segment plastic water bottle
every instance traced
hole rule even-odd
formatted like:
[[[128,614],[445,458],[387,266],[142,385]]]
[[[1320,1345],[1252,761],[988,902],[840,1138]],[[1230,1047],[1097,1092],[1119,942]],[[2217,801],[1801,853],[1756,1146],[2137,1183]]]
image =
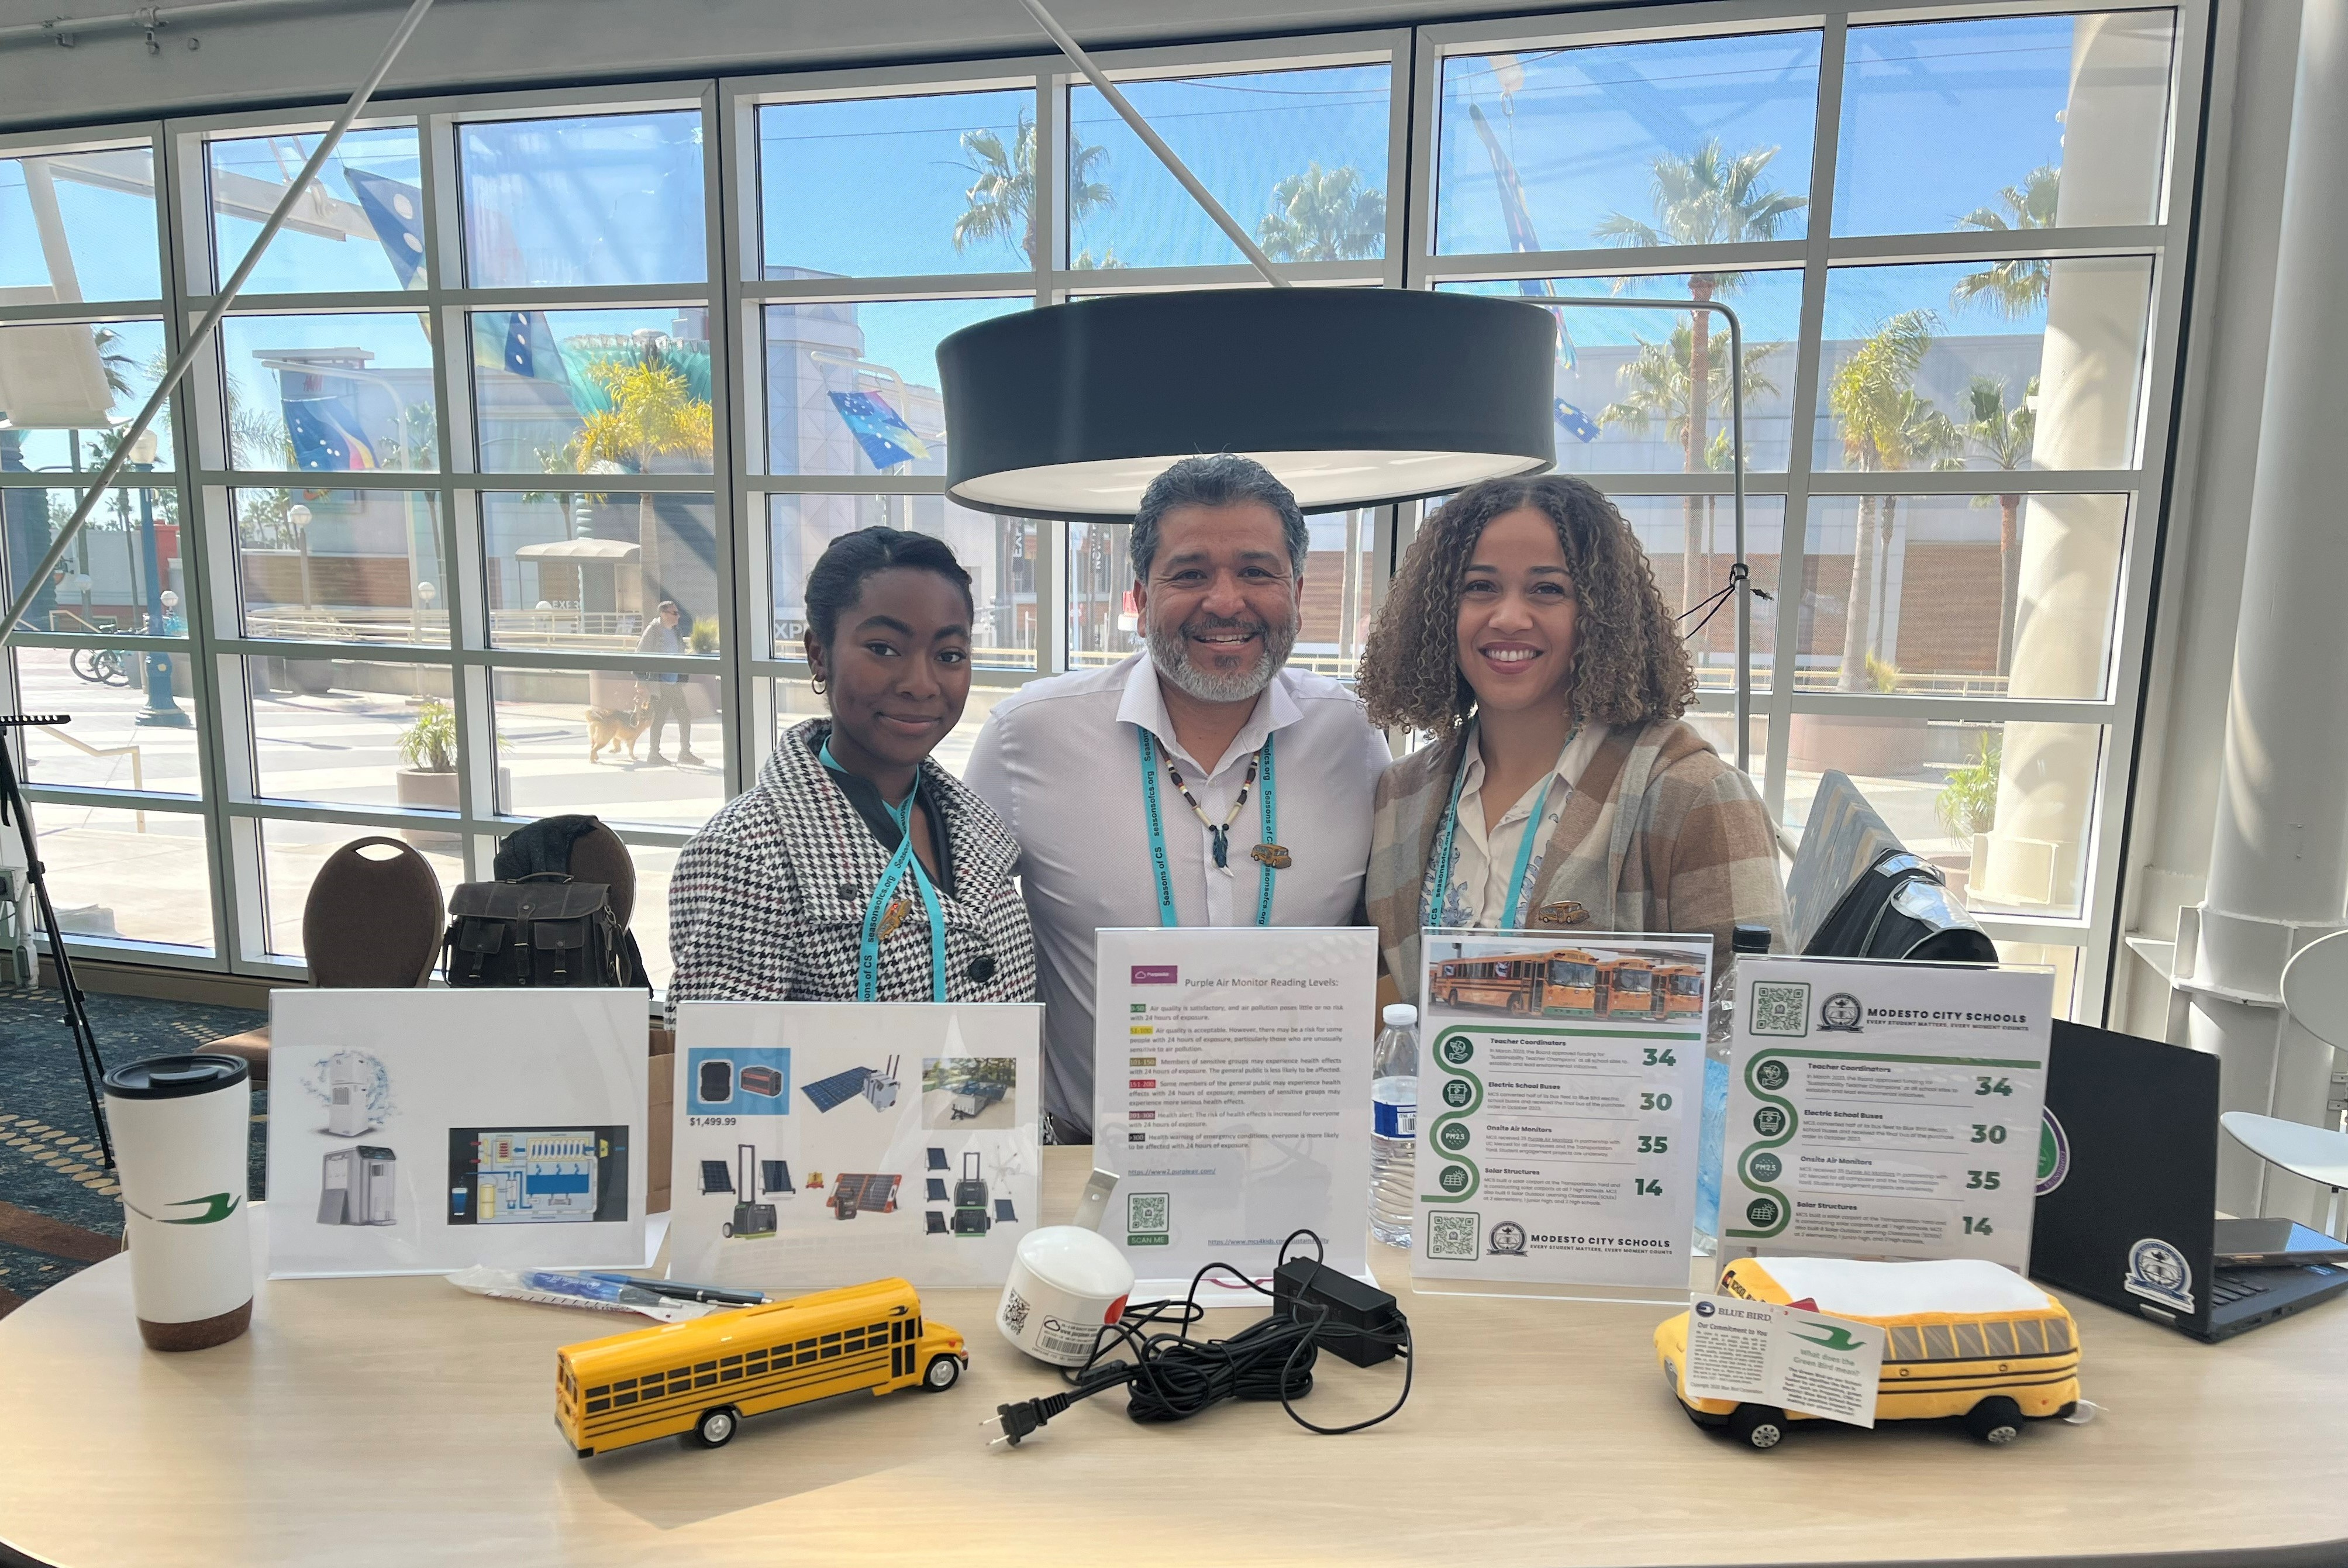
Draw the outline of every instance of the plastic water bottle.
[[[1415,1190],[1418,1054],[1417,1014],[1414,1005],[1396,1003],[1384,1008],[1384,1026],[1374,1051],[1371,1229],[1378,1242],[1406,1248],[1411,1246],[1416,1199]]]
[[[1695,1213],[1695,1252],[1702,1256],[1715,1255],[1717,1250],[1727,1107],[1731,1078],[1731,1049],[1739,966],[1735,955],[1715,983],[1708,1014]],[[1766,954],[1771,942],[1771,931],[1766,924],[1738,924],[1732,933],[1733,954]]]

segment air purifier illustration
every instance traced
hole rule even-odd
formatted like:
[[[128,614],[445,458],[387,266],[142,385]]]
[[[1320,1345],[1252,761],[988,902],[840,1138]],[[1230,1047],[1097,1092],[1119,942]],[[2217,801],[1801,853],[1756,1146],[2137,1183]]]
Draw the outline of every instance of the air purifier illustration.
[[[317,1217],[319,1223],[382,1226],[396,1223],[396,1155],[391,1149],[376,1146],[359,1146],[328,1151],[324,1158],[322,1188]]]
[[[345,1059],[335,1059],[328,1087],[329,1102],[328,1132],[334,1136],[355,1137],[366,1131],[370,1125],[366,1087],[361,1078],[358,1065]]]

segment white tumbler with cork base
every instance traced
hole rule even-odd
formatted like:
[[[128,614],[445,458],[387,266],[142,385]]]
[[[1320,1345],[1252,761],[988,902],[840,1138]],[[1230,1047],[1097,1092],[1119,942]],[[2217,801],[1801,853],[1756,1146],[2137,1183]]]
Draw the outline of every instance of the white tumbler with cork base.
[[[244,1334],[250,1323],[254,1282],[246,1197],[252,1099],[246,1062],[222,1054],[190,1054],[150,1058],[114,1068],[104,1077],[105,1102],[122,1192],[136,1313],[144,1343],[159,1351],[195,1350],[224,1343]]]

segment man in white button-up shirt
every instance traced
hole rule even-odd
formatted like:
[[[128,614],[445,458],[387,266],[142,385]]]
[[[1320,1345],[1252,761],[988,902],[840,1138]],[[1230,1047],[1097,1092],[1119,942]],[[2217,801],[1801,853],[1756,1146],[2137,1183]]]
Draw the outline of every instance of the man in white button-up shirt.
[[[1142,769],[1146,750],[1159,793],[1172,916],[1178,924],[1231,926],[1260,923],[1260,844],[1279,845],[1268,925],[1319,926],[1357,923],[1376,779],[1391,755],[1350,691],[1335,681],[1283,668],[1298,634],[1308,532],[1290,490],[1258,463],[1228,455],[1181,459],[1150,485],[1138,508],[1129,547],[1147,648],[1107,668],[1078,671],[1032,683],[994,708],[977,741],[964,779],[1006,822],[1021,845],[1020,872],[1040,959],[1040,997],[1045,1003],[1045,1105],[1064,1141],[1092,1136],[1097,930],[1165,923],[1145,806]],[[1265,832],[1261,763],[1272,748],[1276,822]]]

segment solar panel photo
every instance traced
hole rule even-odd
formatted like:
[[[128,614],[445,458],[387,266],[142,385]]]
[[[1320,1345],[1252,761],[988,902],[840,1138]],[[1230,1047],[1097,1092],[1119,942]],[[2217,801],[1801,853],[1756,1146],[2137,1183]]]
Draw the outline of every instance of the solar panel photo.
[[[876,1069],[867,1067],[858,1067],[802,1086],[802,1090],[821,1112],[827,1112],[859,1095],[867,1080],[874,1076]]]
[[[721,1160],[704,1160],[699,1161],[701,1173],[701,1190],[702,1193],[732,1192],[735,1189],[728,1163]]]

